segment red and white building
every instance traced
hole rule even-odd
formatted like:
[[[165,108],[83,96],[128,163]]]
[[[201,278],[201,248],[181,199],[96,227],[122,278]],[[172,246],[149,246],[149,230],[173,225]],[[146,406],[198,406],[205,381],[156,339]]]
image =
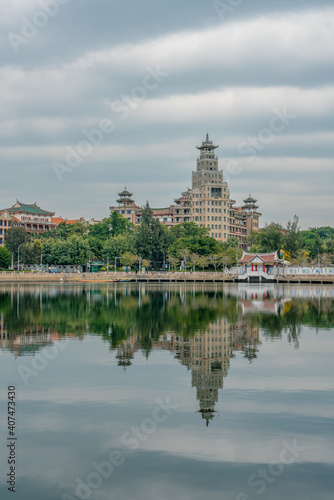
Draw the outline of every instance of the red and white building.
[[[279,258],[278,251],[270,253],[250,253],[243,251],[243,255],[239,262],[243,270],[243,271],[239,276],[239,280],[247,280],[247,278],[262,278],[266,280],[273,280],[279,272],[279,266],[283,264],[283,260]],[[290,263],[284,260],[284,265],[288,265]]]

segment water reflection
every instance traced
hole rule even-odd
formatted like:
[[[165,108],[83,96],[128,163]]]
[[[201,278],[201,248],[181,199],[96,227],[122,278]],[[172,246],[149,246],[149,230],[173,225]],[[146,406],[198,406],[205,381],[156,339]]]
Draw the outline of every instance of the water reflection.
[[[118,366],[124,370],[129,369],[135,361],[136,352],[144,353],[148,359],[152,350],[166,350],[191,372],[191,384],[196,390],[198,409],[207,426],[215,415],[219,389],[222,389],[230,367],[230,361],[239,351],[250,363],[258,357],[260,348],[260,329],[265,339],[279,339],[284,335],[298,349],[302,325],[309,325],[318,328],[331,328],[334,323],[334,309],[333,290],[329,287],[304,287],[244,286],[192,285],[156,286],[119,284],[110,286],[13,286],[0,288],[0,349],[9,351],[16,357],[36,354],[39,350],[68,337],[82,339],[88,334],[100,336],[115,354]]]

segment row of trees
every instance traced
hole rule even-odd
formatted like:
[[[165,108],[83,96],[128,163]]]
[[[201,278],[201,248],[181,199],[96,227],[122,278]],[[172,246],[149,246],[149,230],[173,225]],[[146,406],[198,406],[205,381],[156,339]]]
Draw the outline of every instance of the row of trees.
[[[231,238],[225,243],[218,242],[208,235],[208,230],[202,227],[198,228],[194,223],[184,223],[169,229],[153,218],[153,213],[147,202],[142,213],[141,223],[137,228],[116,212],[112,213],[100,223],[88,227],[83,223],[78,222],[74,224],[61,223],[57,228],[41,235],[29,234],[21,228],[15,227],[10,228],[7,232],[5,243],[7,251],[7,265],[12,254],[15,264],[18,260],[25,264],[72,265],[76,266],[83,265],[93,261],[101,261],[110,265],[137,266],[151,267],[153,269],[177,269],[182,263],[185,268],[215,269],[228,266],[236,263],[241,254],[237,238]]]
[[[288,221],[287,230],[282,230],[282,227],[278,224],[273,223],[258,232],[251,235],[248,241],[251,251],[262,252],[270,252],[276,250],[284,250],[285,259],[290,260],[292,264],[303,266],[313,264],[330,265],[334,263],[334,228],[328,227],[316,228],[305,231],[300,230],[298,217],[295,215],[292,221]]]
[[[238,239],[232,236],[225,243],[219,242],[209,236],[206,228],[197,226],[193,223],[184,223],[168,229],[153,217],[153,213],[147,202],[142,213],[141,223],[137,228],[116,212],[112,213],[100,223],[88,227],[83,223],[68,224],[62,223],[55,229],[40,235],[31,234],[18,227],[8,228],[5,243],[6,249],[0,247],[0,267],[8,268],[12,258],[15,264],[20,256],[20,263],[28,264],[71,265],[76,266],[85,265],[89,262],[95,261],[131,267],[135,266],[156,269],[176,269],[180,267],[198,269],[220,269],[235,265],[241,256]],[[317,263],[328,265],[332,264],[334,259],[334,229],[330,227],[305,231],[300,231],[298,216],[287,224],[287,230],[282,230],[281,226],[273,223],[249,237],[247,244],[252,252],[271,252],[277,250],[284,250],[285,258],[298,265]]]

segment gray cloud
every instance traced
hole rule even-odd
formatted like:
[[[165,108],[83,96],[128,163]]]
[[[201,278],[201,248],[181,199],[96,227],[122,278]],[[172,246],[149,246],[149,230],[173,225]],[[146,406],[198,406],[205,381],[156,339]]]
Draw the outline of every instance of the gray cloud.
[[[59,7],[59,12],[15,53],[7,38],[8,33],[22,30],[22,15],[31,21],[41,9],[38,0],[14,0],[4,7],[0,25],[5,36],[0,40],[0,103],[2,114],[0,125],[0,162],[2,169],[2,204],[9,207],[17,197],[24,201],[37,201],[46,208],[67,217],[104,217],[115,200],[117,191],[126,184],[132,189],[139,204],[149,200],[152,206],[168,206],[190,183],[197,156],[195,147],[208,131],[215,142],[219,144],[220,166],[229,180],[232,197],[239,201],[251,190],[258,197],[264,220],[288,220],[297,212],[305,225],[331,224],[332,201],[329,188],[332,178],[334,89],[333,84],[333,6],[331,1],[301,1],[244,1],[221,18],[213,1],[159,2],[155,0],[136,1],[72,0]],[[103,135],[103,141],[59,184],[51,165],[53,161],[64,162],[68,146],[75,150],[88,132],[98,128],[104,118],[113,121],[113,131]],[[258,148],[251,162],[247,156],[247,145],[267,128],[275,110],[296,115],[284,129]],[[146,76],[159,67],[166,75],[156,81],[150,77],[150,89],[145,88],[141,100],[135,100]],[[232,160],[242,166],[240,175],[228,178],[228,165]],[[129,96],[131,101],[124,114],[124,106]]]

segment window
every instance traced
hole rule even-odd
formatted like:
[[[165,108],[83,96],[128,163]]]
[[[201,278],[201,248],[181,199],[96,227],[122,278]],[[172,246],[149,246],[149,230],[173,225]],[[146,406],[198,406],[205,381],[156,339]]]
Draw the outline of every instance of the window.
[[[0,226],[2,226],[3,225],[3,221],[1,219],[0,221]]]
[[[0,239],[0,244],[2,244],[3,243],[3,239],[1,237]]]
[[[7,226],[7,221],[5,220],[4,222],[4,226]]]
[[[3,230],[1,228],[0,230],[0,235],[2,235],[3,234]]]

